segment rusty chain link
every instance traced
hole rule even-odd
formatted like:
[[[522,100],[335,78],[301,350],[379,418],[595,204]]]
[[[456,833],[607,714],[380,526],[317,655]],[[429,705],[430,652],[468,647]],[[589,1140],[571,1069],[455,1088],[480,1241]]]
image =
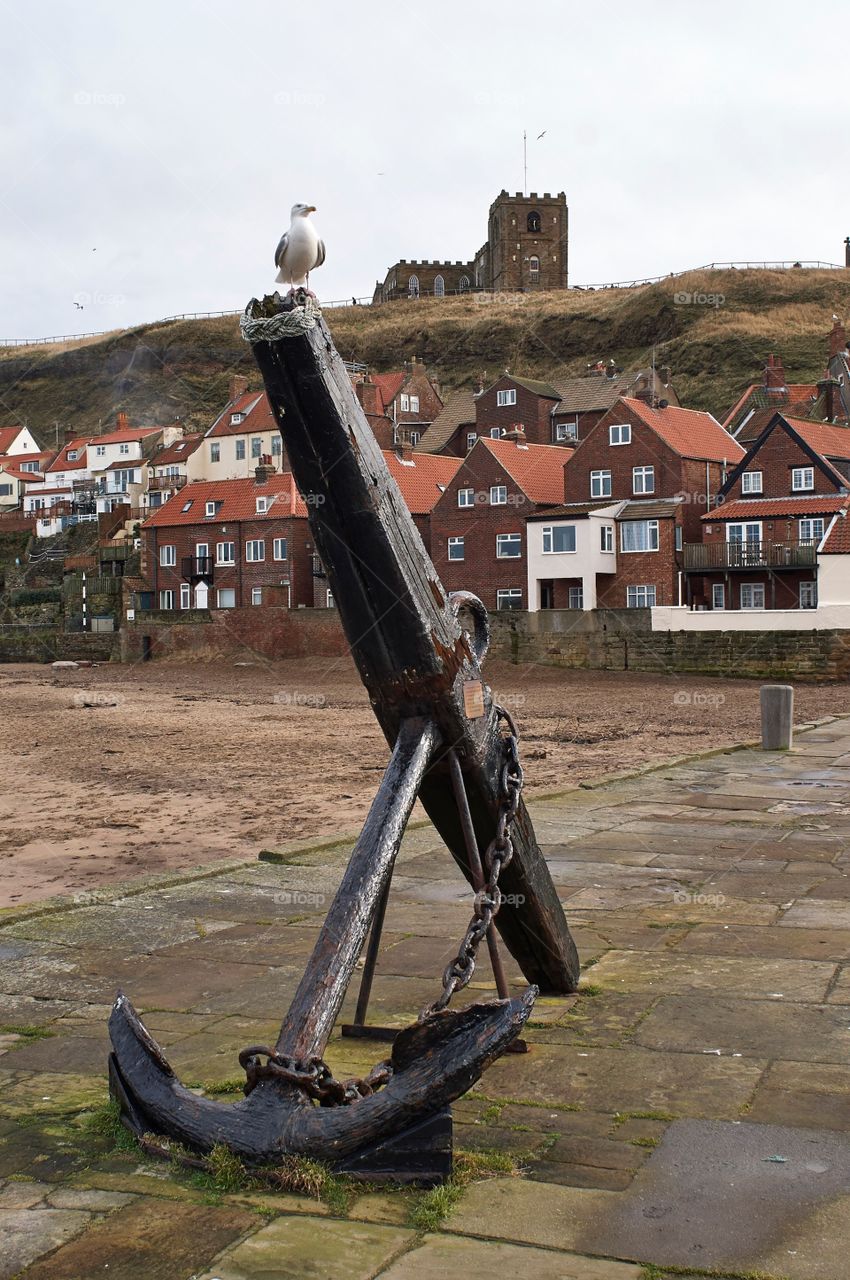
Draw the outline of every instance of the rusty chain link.
[[[455,992],[467,986],[475,971],[476,955],[481,943],[486,937],[501,906],[502,896],[499,886],[500,873],[513,859],[513,844],[509,830],[518,810],[524,776],[518,753],[518,734],[512,718],[507,710],[497,705],[495,709],[499,721],[507,725],[509,733],[501,735],[505,757],[500,774],[500,810],[496,834],[484,854],[483,865],[488,881],[475,895],[473,916],[455,957],[443,972],[441,995],[420,1014],[419,1022],[446,1008]]]
[[[302,1061],[277,1053],[268,1046],[252,1046],[239,1053],[239,1064],[246,1071],[245,1095],[249,1094],[261,1081],[273,1080],[294,1085],[323,1106],[348,1105],[372,1094],[388,1082],[392,1074],[391,1064],[387,1061],[377,1064],[366,1077],[340,1081],[336,1080],[327,1064],[319,1056]],[[264,1056],[267,1060],[265,1066],[259,1061]]]

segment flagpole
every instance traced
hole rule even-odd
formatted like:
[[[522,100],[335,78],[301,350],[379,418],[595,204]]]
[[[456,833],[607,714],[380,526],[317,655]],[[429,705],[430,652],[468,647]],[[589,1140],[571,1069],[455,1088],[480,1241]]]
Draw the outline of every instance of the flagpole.
[[[523,130],[523,166],[524,170],[523,191],[523,196],[526,192],[527,186],[527,134],[526,130]]]

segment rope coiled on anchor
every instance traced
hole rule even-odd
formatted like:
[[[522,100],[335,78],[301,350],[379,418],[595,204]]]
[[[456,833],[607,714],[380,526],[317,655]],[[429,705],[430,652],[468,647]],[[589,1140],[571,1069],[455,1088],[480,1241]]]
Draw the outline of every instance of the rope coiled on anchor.
[[[318,301],[306,294],[301,301],[290,309],[278,311],[272,316],[255,315],[253,310],[260,305],[255,299],[249,303],[240,319],[240,330],[242,338],[247,342],[253,344],[263,341],[271,342],[284,337],[300,336],[315,328],[322,314]]]

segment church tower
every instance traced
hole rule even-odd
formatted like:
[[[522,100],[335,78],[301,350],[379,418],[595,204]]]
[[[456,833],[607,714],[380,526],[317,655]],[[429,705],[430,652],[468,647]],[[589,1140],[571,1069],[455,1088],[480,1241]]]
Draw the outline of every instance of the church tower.
[[[568,282],[568,211],[565,193],[539,195],[535,193],[509,195],[504,189],[490,207],[488,221],[488,240],[475,258],[475,286],[496,291],[566,289]]]

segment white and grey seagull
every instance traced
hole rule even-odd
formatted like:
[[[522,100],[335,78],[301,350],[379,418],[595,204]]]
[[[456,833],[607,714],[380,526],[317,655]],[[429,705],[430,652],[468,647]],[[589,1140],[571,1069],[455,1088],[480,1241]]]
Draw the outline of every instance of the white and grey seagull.
[[[309,216],[316,211],[314,206],[296,202],[291,209],[291,225],[281,238],[275,252],[275,265],[279,268],[276,282],[290,285],[290,295],[297,289],[303,289],[309,296],[316,297],[309,289],[309,272],[323,264],[325,257],[325,246]]]

